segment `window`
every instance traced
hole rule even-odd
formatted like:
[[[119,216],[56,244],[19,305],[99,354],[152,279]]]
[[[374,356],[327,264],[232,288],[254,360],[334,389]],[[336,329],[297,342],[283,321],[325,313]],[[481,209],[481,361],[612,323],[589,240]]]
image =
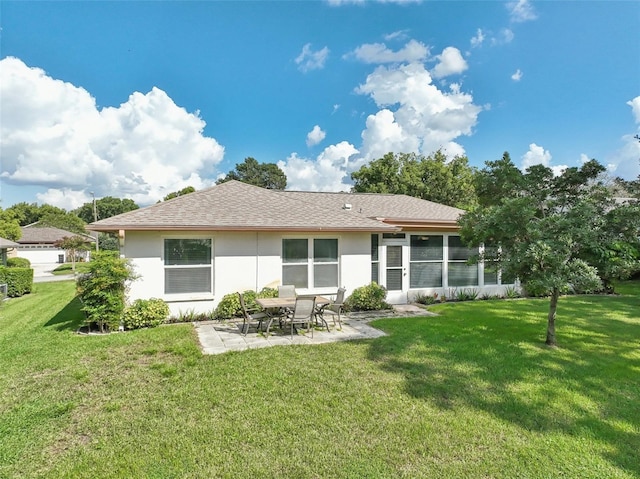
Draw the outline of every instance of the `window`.
[[[371,237],[371,281],[379,284],[379,234],[372,234]]]
[[[164,289],[166,294],[212,293],[212,239],[164,239],[164,258],[165,270],[164,281],[165,285]]]
[[[484,285],[498,285],[498,271],[499,269],[495,261],[488,259],[484,261]],[[496,246],[489,245],[485,245],[484,250],[487,255],[492,256],[496,254],[498,250]]]
[[[338,277],[338,240],[333,238],[316,238],[312,240],[306,239],[288,238],[282,240],[282,284],[294,284],[298,288],[308,288],[337,287],[339,282]]]
[[[443,248],[443,236],[439,235],[411,235],[410,242],[410,288],[442,287]]]
[[[448,285],[452,287],[459,286],[474,286],[478,285],[478,264],[468,265],[467,260],[479,252],[475,249],[466,247],[462,242],[459,236],[448,236]]]

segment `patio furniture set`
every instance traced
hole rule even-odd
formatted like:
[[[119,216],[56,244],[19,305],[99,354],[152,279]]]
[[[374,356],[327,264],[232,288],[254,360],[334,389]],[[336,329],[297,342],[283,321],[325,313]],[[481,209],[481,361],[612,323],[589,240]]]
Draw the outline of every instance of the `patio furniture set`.
[[[297,295],[294,286],[285,285],[278,288],[278,296],[273,298],[260,298],[255,300],[262,309],[258,311],[250,311],[247,307],[242,293],[238,293],[241,309],[243,316],[242,333],[246,336],[251,324],[257,324],[257,331],[261,331],[262,325],[266,324],[265,333],[267,337],[273,323],[276,319],[281,329],[285,330],[289,329],[292,338],[297,326],[306,326],[307,332],[310,331],[313,338],[313,328],[317,325],[326,326],[327,332],[331,332],[326,317],[331,316],[335,328],[337,318],[337,325],[342,329],[341,315],[343,308],[345,289],[339,287],[334,300],[318,295]]]

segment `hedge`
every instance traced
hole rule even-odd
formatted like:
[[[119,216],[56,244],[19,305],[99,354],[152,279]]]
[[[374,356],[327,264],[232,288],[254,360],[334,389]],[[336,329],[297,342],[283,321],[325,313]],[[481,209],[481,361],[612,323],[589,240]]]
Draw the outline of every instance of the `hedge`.
[[[33,269],[29,268],[5,267],[0,265],[0,284],[7,284],[7,295],[10,297],[18,297],[31,292],[33,284]]]
[[[30,268],[31,268],[31,264],[29,260],[27,258],[17,257],[7,258],[7,267]]]

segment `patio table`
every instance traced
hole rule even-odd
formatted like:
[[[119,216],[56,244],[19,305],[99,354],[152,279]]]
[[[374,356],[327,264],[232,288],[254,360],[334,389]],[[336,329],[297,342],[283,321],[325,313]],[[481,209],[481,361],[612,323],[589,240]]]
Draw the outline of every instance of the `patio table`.
[[[296,298],[292,297],[275,297],[273,298],[256,298],[257,304],[261,306],[270,317],[270,319],[267,325],[266,334],[268,335],[273,320],[278,314],[274,315],[274,311],[281,311],[287,309],[293,309],[295,306]],[[320,306],[330,304],[331,300],[323,296],[311,295],[299,295],[299,297],[315,297],[316,301],[316,306]]]

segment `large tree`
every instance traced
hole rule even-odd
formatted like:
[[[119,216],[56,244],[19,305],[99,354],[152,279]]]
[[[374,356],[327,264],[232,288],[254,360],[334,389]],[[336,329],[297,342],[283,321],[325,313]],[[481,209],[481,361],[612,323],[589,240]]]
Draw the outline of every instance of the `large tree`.
[[[513,163],[508,152],[505,152],[500,160],[486,162],[487,167],[477,172],[474,179],[474,182],[479,204],[482,206],[487,206],[498,204],[502,198],[515,196],[522,187],[522,173]]]
[[[94,202],[89,202],[85,203],[79,208],[72,212],[88,224],[95,221],[94,217],[97,216],[97,219],[105,219],[119,214],[138,209],[139,207],[133,200],[116,198],[111,196],[106,196],[95,201],[95,211],[96,215],[94,215]]]
[[[352,173],[351,177],[354,181],[353,192],[360,192],[403,194],[465,209],[472,207],[477,203],[474,182],[475,169],[469,166],[467,157],[457,156],[449,160],[441,150],[427,157],[413,153],[388,153],[381,158],[375,160]]]
[[[21,230],[19,221],[15,217],[14,212],[7,210],[3,211],[0,207],[0,237],[6,239],[13,241],[17,241],[21,236]]]
[[[500,246],[486,248],[482,258],[499,266],[505,275],[519,278],[525,289],[548,293],[550,297],[546,343],[556,345],[555,323],[558,301],[561,294],[572,289],[581,291],[598,290],[603,286],[598,274],[598,267],[617,261],[632,268],[635,260],[628,251],[620,252],[620,244],[635,234],[636,240],[639,232],[637,219],[630,227],[631,233],[612,227],[612,221],[620,221],[619,214],[628,219],[634,210],[619,210],[610,199],[608,191],[597,178],[606,169],[593,159],[579,168],[568,168],[560,176],[554,176],[551,169],[541,165],[533,166],[524,174],[514,172],[509,161],[486,165],[485,177],[503,178],[502,174],[492,169],[506,170],[513,174],[514,183],[495,186],[509,193],[490,204],[481,206],[463,215],[459,221],[462,239],[471,246]],[[616,273],[622,273],[623,266]]]
[[[38,221],[36,227],[53,227],[58,228],[77,234],[86,234],[85,223],[81,218],[72,213],[66,212],[63,209],[62,212],[54,212],[54,211],[44,214]]]
[[[217,185],[231,180],[236,180],[269,189],[284,190],[287,184],[287,179],[285,173],[274,163],[258,163],[253,157],[246,157],[244,162],[236,165],[235,169],[229,172],[225,177],[218,180]]]

